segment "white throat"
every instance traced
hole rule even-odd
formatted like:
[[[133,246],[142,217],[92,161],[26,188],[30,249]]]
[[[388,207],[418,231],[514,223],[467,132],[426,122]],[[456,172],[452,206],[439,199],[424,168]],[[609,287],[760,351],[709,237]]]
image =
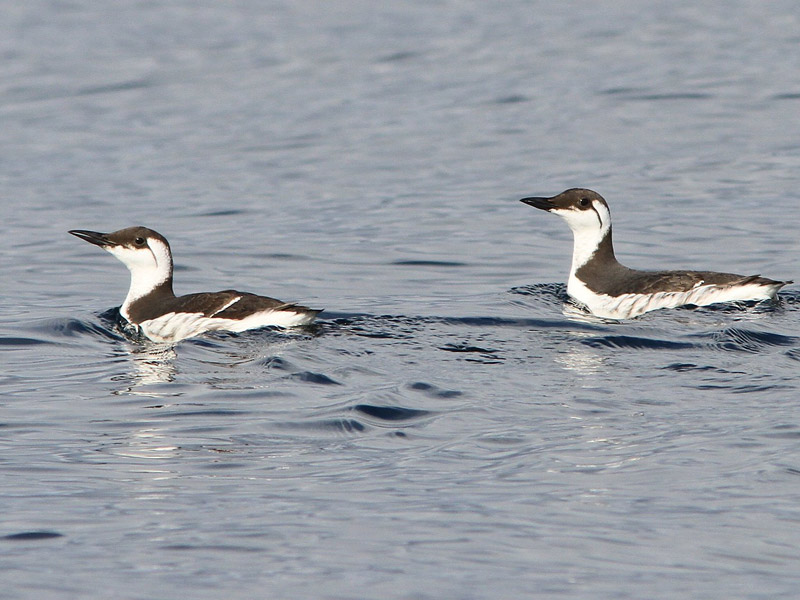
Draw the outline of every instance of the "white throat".
[[[171,254],[168,247],[159,240],[149,238],[147,247],[141,248],[130,248],[122,246],[111,246],[106,249],[127,266],[131,274],[131,281],[128,293],[121,309],[123,316],[128,317],[128,308],[134,301],[147,295],[152,292],[159,286],[171,280],[173,268]]]
[[[601,242],[609,232],[611,227],[611,219],[610,214],[606,206],[600,202],[593,202],[593,210],[577,210],[567,209],[550,211],[560,216],[565,220],[573,232],[574,239],[571,272],[571,276],[595,254]]]
[[[131,282],[126,300],[126,304],[150,293],[160,285],[166,282],[169,277],[169,273],[164,273],[163,269],[145,269],[138,267],[129,267],[131,274]]]

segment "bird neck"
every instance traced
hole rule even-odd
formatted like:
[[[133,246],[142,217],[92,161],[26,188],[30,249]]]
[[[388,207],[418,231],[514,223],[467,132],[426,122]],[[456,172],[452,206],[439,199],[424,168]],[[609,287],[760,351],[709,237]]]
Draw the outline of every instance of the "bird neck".
[[[574,275],[577,271],[591,260],[597,260],[611,265],[618,264],[613,249],[611,226],[607,228],[589,232],[583,232],[579,235],[575,231],[574,240],[573,253],[571,271],[571,275]]]
[[[171,260],[168,264],[151,267],[131,269],[131,280],[129,290],[121,309],[122,314],[130,321],[130,308],[133,303],[146,296],[169,298],[174,298],[172,265]]]

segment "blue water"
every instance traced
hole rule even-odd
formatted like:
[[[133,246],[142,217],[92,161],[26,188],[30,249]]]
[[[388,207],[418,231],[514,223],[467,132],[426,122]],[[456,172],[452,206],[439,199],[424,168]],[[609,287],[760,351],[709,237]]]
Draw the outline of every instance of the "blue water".
[[[796,596],[800,529],[800,287],[788,286],[777,303],[660,311],[618,324],[564,312],[572,236],[561,220],[518,203],[522,196],[555,194],[572,185],[594,188],[610,201],[619,259],[633,267],[710,269],[798,280],[798,175],[800,171],[800,14],[794,2],[732,2],[717,6],[680,2],[538,3],[358,2],[107,3],[44,1],[0,4],[0,238],[0,598],[475,598],[771,598]],[[326,309],[315,326],[304,330],[214,334],[168,348],[132,343],[113,324],[129,280],[123,264],[65,233],[74,228],[108,231],[135,224],[151,226],[169,238],[175,254],[177,293],[237,288]]]

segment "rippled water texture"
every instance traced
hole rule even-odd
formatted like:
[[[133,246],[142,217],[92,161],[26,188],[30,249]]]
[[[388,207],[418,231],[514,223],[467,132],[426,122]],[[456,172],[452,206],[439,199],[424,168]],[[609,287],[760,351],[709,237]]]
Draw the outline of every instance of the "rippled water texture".
[[[517,202],[522,196],[554,194],[572,185],[597,189],[611,205],[618,257],[632,267],[714,269],[798,280],[799,70],[800,14],[793,2],[733,2],[717,7],[687,2],[529,3],[356,2],[98,3],[93,2],[1,2],[0,287],[0,596],[12,598],[678,598],[777,598],[797,594],[800,524],[800,287],[788,286],[777,303],[658,311],[622,324],[594,319],[570,309],[564,289],[572,240],[563,221]],[[309,329],[209,335],[170,347],[132,342],[115,325],[129,274],[113,257],[65,233],[74,228],[108,231],[137,223],[155,228],[173,244],[178,293],[237,288],[326,309]]]

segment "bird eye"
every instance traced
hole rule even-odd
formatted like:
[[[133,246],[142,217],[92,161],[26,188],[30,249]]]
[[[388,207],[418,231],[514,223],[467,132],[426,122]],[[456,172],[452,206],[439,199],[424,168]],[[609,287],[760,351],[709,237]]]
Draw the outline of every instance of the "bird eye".
[[[584,197],[579,200],[579,202],[580,206],[585,207],[589,206],[590,204],[590,200],[587,198]]]
[[[136,239],[135,237],[134,243],[138,246],[143,246],[145,243],[145,239],[141,237],[137,237]]]

